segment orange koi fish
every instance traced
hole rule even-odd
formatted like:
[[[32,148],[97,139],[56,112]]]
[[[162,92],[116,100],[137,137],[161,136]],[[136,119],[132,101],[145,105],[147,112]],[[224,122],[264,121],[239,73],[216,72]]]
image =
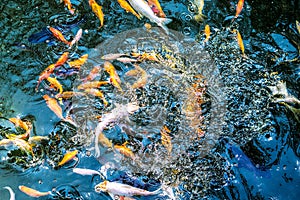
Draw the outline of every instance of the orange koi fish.
[[[99,73],[101,69],[101,66],[95,66],[90,72],[88,76],[82,80],[84,81],[82,82],[90,81],[94,79],[95,79],[95,78]]]
[[[236,13],[234,19],[238,17],[241,12],[243,8],[244,2],[244,0],[239,0],[236,7]]]
[[[55,64],[52,64],[50,65],[40,74],[37,85],[35,89],[37,92],[40,83],[45,79],[47,79],[53,72],[55,68]]]
[[[76,96],[84,96],[85,94],[81,92],[67,91],[64,92],[60,94],[57,94],[55,97],[55,98],[60,99],[60,98],[64,99],[68,99],[73,97]]]
[[[65,120],[62,114],[62,108],[61,108],[56,100],[56,99],[49,97],[47,94],[43,96],[44,100],[46,101],[47,105],[60,119]]]
[[[43,192],[38,191],[34,189],[24,186],[25,185],[20,185],[19,188],[19,190],[28,195],[28,196],[35,197],[47,196],[47,195],[51,194],[51,191]]]
[[[110,83],[107,81],[93,81],[91,82],[86,82],[78,86],[77,89],[82,90],[82,89],[95,88],[99,88],[101,86]]]
[[[100,27],[98,28],[101,28],[104,24],[104,14],[102,10],[102,6],[101,6],[98,4],[97,3],[95,0],[89,0],[89,5],[91,6],[92,10],[96,16],[97,16],[100,21]]]
[[[59,94],[60,94],[64,91],[63,90],[62,86],[56,78],[48,77],[47,80],[51,85],[52,86],[57,90],[59,90]]]
[[[163,146],[165,146],[169,154],[170,153],[171,153],[172,150],[172,146],[170,133],[171,131],[164,125],[161,131],[161,142]]]
[[[121,81],[121,80],[116,71],[114,67],[110,62],[106,61],[104,63],[104,68],[110,76],[110,81],[112,84],[114,86],[119,89],[119,91],[123,92],[122,91],[122,89],[120,85]]]
[[[29,128],[27,124],[25,124],[27,123],[23,121],[19,118],[9,118],[9,121],[13,123],[16,127],[19,127],[25,130],[25,131],[29,130]]]
[[[54,65],[55,67],[56,68],[62,65],[67,61],[69,54],[69,52],[64,52]]]
[[[105,99],[104,95],[100,90],[93,88],[90,88],[83,90],[87,93],[100,98],[103,102],[106,107],[108,104],[107,100]]]
[[[63,0],[65,7],[66,5],[68,9],[71,14],[74,15],[75,11],[76,10],[72,8],[72,5],[70,0]]]
[[[131,159],[135,160],[135,156],[131,149],[127,147],[126,146],[128,142],[127,141],[121,145],[114,145],[114,148],[120,153],[126,156],[127,157],[131,158]]]
[[[79,29],[72,41],[70,43],[70,47],[69,47],[70,49],[73,45],[79,41],[82,35],[82,29]]]
[[[237,30],[236,29],[237,37],[238,44],[242,52],[242,55],[245,56],[244,50],[245,51],[243,42],[242,37],[239,31]]]
[[[63,159],[58,163],[58,166],[62,166],[63,165],[74,158],[78,153],[78,150],[73,150],[75,151],[68,152],[64,155]]]
[[[148,0],[148,5],[153,8],[155,8],[156,11],[157,9],[157,16],[163,18],[167,17],[166,16],[162,9],[160,4],[158,0]]]
[[[70,45],[70,42],[65,39],[62,33],[58,30],[52,27],[49,28],[49,29],[55,38],[56,38],[62,42],[68,45]]]
[[[131,6],[126,0],[118,0],[119,5],[127,12],[130,12],[134,15],[139,19],[141,19],[141,15],[138,14]]]
[[[115,195],[131,197],[132,196],[146,196],[155,195],[159,193],[160,193],[161,188],[158,189],[154,191],[149,191],[131,186],[126,184],[115,182],[111,182],[106,180],[100,183],[95,186],[95,191],[99,193],[100,192],[105,192],[110,193]]]
[[[70,67],[80,69],[81,66],[85,63],[88,58],[88,54],[86,54],[82,55],[79,59],[72,61],[68,62],[68,63]]]
[[[205,26],[205,30],[204,30],[206,38],[205,37],[204,43],[205,43],[209,40],[211,32],[210,30],[210,26],[208,24]]]

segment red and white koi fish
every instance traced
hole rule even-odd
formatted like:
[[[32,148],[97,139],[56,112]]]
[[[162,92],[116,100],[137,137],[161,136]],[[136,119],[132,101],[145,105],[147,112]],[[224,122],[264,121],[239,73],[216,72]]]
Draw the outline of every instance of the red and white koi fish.
[[[107,192],[115,195],[124,196],[130,196],[128,197],[135,196],[146,196],[155,195],[160,193],[161,188],[158,189],[154,191],[149,191],[135,187],[129,185],[116,182],[113,182],[105,181],[100,183],[95,186],[95,191],[98,192]]]
[[[155,23],[159,26],[163,28],[168,35],[168,31],[169,33],[167,26],[166,28],[166,24],[170,23],[173,20],[166,18],[160,18],[156,16],[148,4],[145,0],[128,0],[128,1],[133,8],[141,15],[146,17],[151,21]]]
[[[95,132],[95,156],[98,157],[100,156],[99,143],[99,136],[103,131],[109,124],[118,120],[120,120],[128,116],[128,114],[133,114],[137,109],[138,111],[139,107],[136,103],[129,103],[125,105],[117,104],[116,105],[116,106],[110,113],[106,114],[104,114],[102,118],[100,123],[97,126]]]

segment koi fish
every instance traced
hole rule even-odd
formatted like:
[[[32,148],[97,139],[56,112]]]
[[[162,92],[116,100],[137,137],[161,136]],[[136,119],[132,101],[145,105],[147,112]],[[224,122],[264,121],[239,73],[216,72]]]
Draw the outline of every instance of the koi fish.
[[[126,146],[128,142],[127,141],[121,145],[114,145],[114,149],[115,149],[120,153],[127,157],[131,158],[131,159],[135,160],[135,156],[131,149],[127,147]]]
[[[58,98],[66,99],[73,98],[71,97],[78,96],[84,96],[85,94],[81,92],[67,91],[64,92],[60,94],[60,93],[55,96],[55,98],[60,99]]]
[[[139,107],[136,103],[129,103],[125,105],[117,104],[116,105],[116,106],[110,113],[106,114],[104,114],[100,123],[98,123],[98,124],[95,131],[95,155],[96,157],[100,156],[99,143],[99,136],[108,125],[113,122],[121,119],[128,116],[128,114],[133,114],[137,109],[138,111]]]
[[[155,52],[148,53],[144,52],[142,53],[138,53],[132,52],[131,55],[136,58],[137,58],[139,62],[147,61],[151,61],[160,62],[158,58],[157,57]]]
[[[40,74],[37,85],[35,89],[37,91],[39,86],[42,80],[43,81],[45,79],[47,79],[53,72],[55,68],[55,64],[52,64],[50,65]]]
[[[127,55],[122,53],[117,53],[115,54],[107,54],[101,57],[101,59],[106,60],[114,60],[120,57],[125,56]]]
[[[296,20],[296,27],[299,34],[300,34],[300,22]]]
[[[101,69],[101,66],[95,66],[90,72],[88,76],[87,77],[83,79],[83,82],[90,81],[96,78],[98,75]]]
[[[158,17],[160,17],[165,18],[166,16],[162,9],[160,4],[158,0],[148,0],[149,7],[150,6],[153,10],[153,7],[158,11],[156,12]]]
[[[76,88],[79,90],[81,90],[91,88],[99,88],[101,86],[110,83],[107,81],[93,81],[91,82],[86,82],[81,84]]]
[[[10,200],[15,200],[15,194],[13,190],[10,188],[12,187],[7,186],[3,187],[3,188],[8,190],[10,194]]]
[[[169,154],[170,152],[171,154],[172,148],[172,144],[170,135],[171,131],[164,125],[161,131],[160,130],[161,136],[161,142],[163,146],[165,146]]]
[[[111,182],[106,180],[100,183],[95,186],[95,191],[99,193],[100,192],[107,192],[115,195],[124,196],[130,196],[128,197],[135,196],[146,196],[155,195],[160,193],[161,188],[160,188],[157,190],[153,191],[149,191],[131,186],[129,185],[116,182]]]
[[[104,24],[104,14],[102,10],[102,6],[101,6],[98,4],[97,3],[95,0],[89,0],[89,5],[91,6],[92,10],[96,16],[97,16],[100,21],[100,25],[99,30]]]
[[[120,85],[121,81],[121,80],[116,71],[114,67],[110,62],[106,61],[104,63],[104,68],[110,76],[110,81],[112,84],[114,86],[122,92],[122,89]]]
[[[69,54],[69,52],[64,52],[57,61],[54,65],[55,69],[56,68],[62,65],[67,61]]]
[[[52,193],[50,192],[52,191],[42,192],[36,190],[23,185],[20,185],[19,188],[19,190],[28,195],[28,196],[35,197],[39,197],[46,196]]]
[[[130,5],[126,0],[118,0],[119,5],[127,12],[130,12],[134,15],[139,19],[141,19],[141,15],[138,14]]]
[[[52,32],[53,36],[62,42],[68,45],[70,45],[70,42],[66,40],[62,33],[60,33],[62,32],[52,27],[49,27],[49,30]]]
[[[78,153],[78,150],[73,150],[75,151],[67,152],[62,159],[58,164],[58,166],[62,166],[63,165],[74,158]]]
[[[234,18],[233,19],[233,20],[237,18],[241,12],[243,8],[244,2],[244,0],[239,0],[236,7],[236,13]]]
[[[74,15],[75,11],[76,10],[72,8],[72,5],[70,0],[63,0],[65,7],[66,5],[68,9],[71,14]],[[62,0],[61,1],[62,3]]]
[[[104,146],[110,148],[114,147],[113,146],[113,145],[112,141],[107,138],[103,133],[100,133],[98,137],[98,141]]]
[[[202,22],[206,16],[202,14],[203,9],[204,5],[204,0],[194,0],[194,4],[197,6],[198,12],[197,10],[197,15],[194,16],[194,19],[198,22]]]
[[[137,62],[137,60],[135,59],[130,58],[126,57],[119,57],[121,58],[117,58],[116,60],[121,62],[124,63],[128,63]]]
[[[33,157],[34,155],[32,148],[27,141],[23,140],[24,139],[15,138],[14,139],[10,139],[13,143],[15,145],[20,149],[23,151],[28,152],[30,152]]]
[[[5,136],[9,139],[15,139],[16,138],[25,140],[26,138],[27,140],[30,134],[30,130],[28,130],[23,134],[18,135],[14,134],[9,134]]]
[[[70,47],[68,48],[71,48],[74,44],[78,42],[82,36],[82,29],[79,29],[76,34],[72,41],[70,43]]]
[[[205,43],[209,40],[211,32],[210,30],[210,26],[207,24],[205,27],[205,32],[204,30],[205,34],[206,38],[205,37],[204,43]]]
[[[104,95],[100,90],[93,88],[88,88],[84,90],[85,92],[92,95],[100,98],[103,102],[106,107],[108,104],[107,100],[105,99]]]
[[[59,90],[59,94],[62,94],[63,90],[62,86],[56,78],[48,77],[47,80],[56,90]]]
[[[88,54],[86,54],[82,55],[79,59],[72,61],[68,62],[69,66],[73,68],[80,69],[81,66],[85,63],[88,58]]]
[[[64,120],[64,118],[62,114],[62,108],[61,108],[56,100],[56,99],[50,97],[46,94],[47,95],[43,95],[44,100],[46,101],[47,105],[59,118]]]
[[[147,17],[150,21],[154,22],[159,26],[164,29],[167,34],[169,33],[168,29],[166,26],[166,24],[170,23],[172,20],[167,18],[160,18],[156,16],[148,4],[145,0],[128,0],[128,1],[133,8],[141,15]]]
[[[237,38],[238,44],[242,52],[242,55],[245,56],[245,52],[243,51],[245,51],[243,42],[242,37],[239,31],[237,30],[236,29],[237,34]]]
[[[98,175],[102,176],[102,174],[98,171],[90,169],[80,168],[73,168],[73,172],[81,175]]]
[[[132,86],[133,89],[140,88],[145,86],[147,82],[147,76],[148,78],[146,71],[141,68],[141,67],[137,65],[133,65],[135,66],[135,69],[131,70],[126,73],[127,76],[135,76],[139,74],[140,74],[140,77]]]
[[[29,128],[27,124],[25,124],[27,123],[18,118],[9,118],[9,121],[13,123],[16,127],[19,127],[25,130],[25,131],[29,130]]]

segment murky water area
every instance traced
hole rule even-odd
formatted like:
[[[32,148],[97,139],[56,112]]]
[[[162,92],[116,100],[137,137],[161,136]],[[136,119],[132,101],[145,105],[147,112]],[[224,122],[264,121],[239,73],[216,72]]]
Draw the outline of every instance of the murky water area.
[[[297,30],[300,4],[296,1],[279,1],[268,3],[259,1],[218,1],[212,0],[196,1],[159,1],[166,17],[173,20],[163,29],[145,17],[140,20],[135,16],[121,8],[118,1],[97,0],[104,14],[104,23],[103,27],[87,1],[71,0],[71,9],[58,1],[15,1],[0,2],[0,41],[0,140],[0,199],[10,199],[9,186],[15,194],[15,199],[34,199],[19,188],[23,185],[38,191],[39,199],[121,199],[114,189],[116,183],[126,184],[126,194],[130,186],[148,191],[158,191],[149,196],[135,195],[127,199],[298,199],[300,186],[299,165],[300,146],[299,140],[300,106],[299,96],[300,74],[299,56],[300,46],[300,24]],[[60,31],[66,41],[54,37],[50,26]],[[71,46],[68,42],[73,40],[82,28],[82,37]],[[68,52],[66,62],[57,65],[57,61]],[[49,75],[51,79],[43,78],[52,65],[55,69]],[[235,7],[244,2],[241,13],[237,15]],[[159,9],[152,5],[152,11],[161,16]],[[71,159],[63,164],[64,155],[69,155]],[[24,124],[17,124],[15,117],[21,119]],[[111,191],[97,191],[101,187]],[[243,47],[239,38],[239,33],[242,37]],[[81,168],[92,170],[81,172]]]

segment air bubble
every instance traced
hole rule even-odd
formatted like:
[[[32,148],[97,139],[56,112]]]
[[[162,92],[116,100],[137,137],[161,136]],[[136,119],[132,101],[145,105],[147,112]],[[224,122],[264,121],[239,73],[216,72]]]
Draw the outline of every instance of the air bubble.
[[[191,28],[189,27],[185,27],[182,32],[185,36],[190,36],[191,34]]]

